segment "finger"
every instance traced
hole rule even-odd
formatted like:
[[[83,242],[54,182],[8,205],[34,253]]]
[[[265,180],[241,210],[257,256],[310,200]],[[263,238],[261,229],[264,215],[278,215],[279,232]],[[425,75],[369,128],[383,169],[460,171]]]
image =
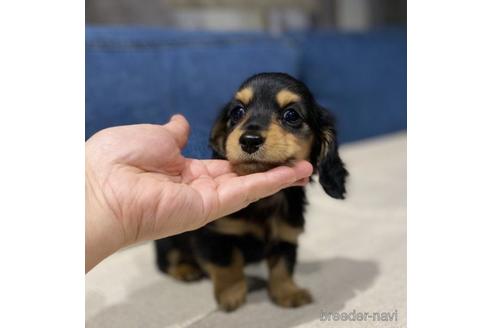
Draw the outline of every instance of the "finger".
[[[168,123],[162,126],[172,134],[175,140],[179,147],[179,148],[183,149],[187,142],[189,135],[190,131],[190,127],[188,122],[184,116],[177,114],[179,115],[173,115]]]
[[[214,178],[217,184],[221,184],[226,182],[226,181],[231,179],[234,178],[238,177],[239,176],[235,173],[228,173],[219,176],[215,178]]]
[[[214,177],[220,176],[226,174],[233,173],[232,168],[229,161],[225,160],[202,160],[201,162],[205,165],[207,169],[210,176],[216,178]]]
[[[179,147],[169,139],[174,139],[169,130],[161,125],[147,124],[138,124],[134,125],[120,126],[106,129],[99,132],[92,140],[98,151],[99,158],[105,158],[103,161],[112,165],[116,163],[121,164],[134,166],[145,171],[153,171],[166,173],[170,169],[179,172],[184,164],[185,159],[181,154]]]
[[[297,181],[292,185],[294,186],[306,186],[309,182],[309,177],[304,178]]]
[[[294,167],[282,167],[268,171],[263,174],[256,174],[242,177],[247,188],[246,193],[247,197],[246,201],[248,202],[257,200],[273,194],[284,188],[294,185],[299,180],[310,176],[313,170],[311,164],[305,161],[296,164]]]
[[[218,217],[232,213],[260,199],[271,195],[284,188],[292,186],[299,180],[309,177],[313,171],[312,165],[306,161],[302,161],[291,167],[284,166],[275,168],[266,172],[237,177],[226,180],[219,184],[217,191],[219,199],[220,209],[215,215]]]

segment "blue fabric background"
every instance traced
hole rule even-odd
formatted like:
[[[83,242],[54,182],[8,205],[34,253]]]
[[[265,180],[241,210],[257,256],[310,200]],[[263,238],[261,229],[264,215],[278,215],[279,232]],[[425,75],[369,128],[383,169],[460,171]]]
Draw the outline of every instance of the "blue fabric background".
[[[337,125],[341,142],[353,141],[385,133],[406,129],[406,31],[392,29],[382,31],[357,34],[313,33],[306,38],[302,45],[303,51],[302,61],[300,65],[301,78],[310,88],[318,102],[332,111],[337,119]]]
[[[406,42],[405,31],[393,29],[361,34],[341,34],[322,32],[274,37],[260,33],[226,33],[196,32],[151,28],[110,28],[88,27],[86,31],[86,139],[102,128],[118,125],[141,123],[164,123],[173,113],[182,113],[189,119],[192,131],[185,155],[204,159],[211,155],[207,145],[209,132],[213,121],[221,106],[226,103],[243,80],[253,74],[268,71],[285,72],[302,79],[313,92],[319,103],[330,108],[337,117],[341,141],[345,142],[399,130],[406,128]]]

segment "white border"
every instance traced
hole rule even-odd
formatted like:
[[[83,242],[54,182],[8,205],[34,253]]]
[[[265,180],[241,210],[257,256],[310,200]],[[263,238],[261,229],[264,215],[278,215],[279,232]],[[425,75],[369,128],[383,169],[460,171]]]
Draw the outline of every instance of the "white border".
[[[490,21],[491,3],[484,1],[409,1],[408,12],[408,226],[408,322],[410,327],[477,327],[490,325],[489,313],[492,272],[490,268],[491,250],[490,239],[492,214],[490,209],[491,158],[491,98],[492,56],[490,38],[492,28]]]
[[[62,1],[11,1],[0,9],[0,38],[2,46],[0,64],[0,147],[1,229],[0,248],[2,264],[0,285],[2,304],[1,326],[84,326],[83,174],[84,100],[84,2]],[[488,322],[492,273],[490,267],[491,196],[490,115],[491,75],[490,18],[491,4],[485,1],[409,1],[408,76],[408,123],[409,246],[408,323],[413,327],[487,326]]]
[[[0,33],[1,47],[0,54],[0,185],[1,191],[0,210],[0,257],[1,261],[0,296],[2,300],[0,327],[83,327],[84,321],[84,3],[71,1],[9,1],[2,3],[0,10]]]

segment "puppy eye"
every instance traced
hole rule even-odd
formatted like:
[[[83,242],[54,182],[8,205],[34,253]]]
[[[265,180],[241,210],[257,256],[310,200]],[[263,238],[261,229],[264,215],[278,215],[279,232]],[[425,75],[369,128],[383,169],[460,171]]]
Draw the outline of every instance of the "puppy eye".
[[[283,113],[282,117],[283,121],[291,125],[298,125],[301,121],[301,117],[298,113],[298,112],[293,109],[286,109]]]
[[[230,119],[232,124],[236,124],[244,116],[245,112],[245,111],[244,107],[240,106],[235,106],[237,107],[233,108],[230,114]]]

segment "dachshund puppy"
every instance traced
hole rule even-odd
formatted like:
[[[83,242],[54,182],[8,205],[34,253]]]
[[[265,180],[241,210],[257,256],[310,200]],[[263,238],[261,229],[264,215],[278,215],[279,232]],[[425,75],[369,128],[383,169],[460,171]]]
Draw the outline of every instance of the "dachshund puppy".
[[[270,197],[262,199],[235,213],[215,221],[198,230],[156,241],[157,261],[160,270],[182,281],[191,281],[207,276],[212,280],[216,299],[221,309],[232,312],[245,302],[247,290],[244,268],[245,264],[266,259],[269,271],[268,290],[271,301],[283,307],[298,307],[313,301],[308,290],[299,287],[293,279],[298,239],[304,228],[305,191],[303,187],[293,187],[282,190]],[[348,172],[339,156],[334,121],[331,115],[316,102],[307,87],[301,82],[286,74],[280,73],[263,73],[251,77],[242,84],[230,102],[222,109],[211,132],[210,143],[214,158],[229,160],[235,171],[240,175],[264,171],[280,165],[289,165],[298,160],[310,160],[319,176],[319,181],[326,193],[334,198],[343,199],[345,192],[345,182]]]

